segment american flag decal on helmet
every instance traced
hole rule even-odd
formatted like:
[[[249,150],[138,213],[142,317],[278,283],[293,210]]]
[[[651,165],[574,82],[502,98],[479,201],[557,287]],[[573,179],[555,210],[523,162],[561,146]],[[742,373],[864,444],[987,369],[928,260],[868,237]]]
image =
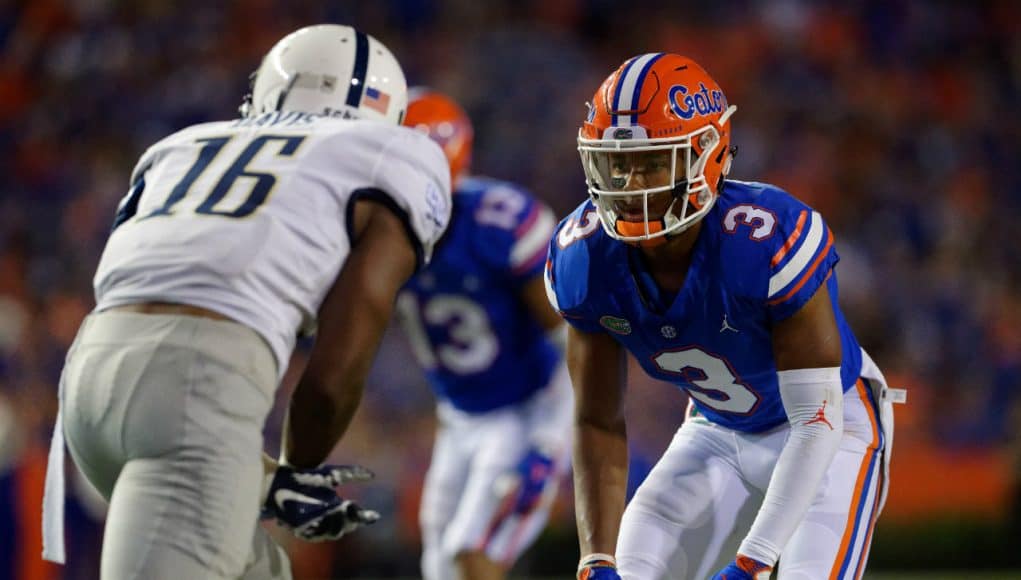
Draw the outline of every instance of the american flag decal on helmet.
[[[362,105],[385,115],[388,109],[390,101],[390,95],[387,93],[372,87],[366,87],[362,101]]]

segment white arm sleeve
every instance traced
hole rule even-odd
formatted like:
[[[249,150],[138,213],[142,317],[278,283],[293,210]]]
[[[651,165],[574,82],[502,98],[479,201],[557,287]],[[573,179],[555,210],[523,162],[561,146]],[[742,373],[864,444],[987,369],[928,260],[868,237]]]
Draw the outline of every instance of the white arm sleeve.
[[[771,566],[775,565],[780,553],[800,523],[817,493],[819,485],[837,450],[843,434],[843,393],[839,367],[827,368],[778,371],[779,392],[792,430],[777,462],[762,505],[748,534],[740,546],[739,553]]]

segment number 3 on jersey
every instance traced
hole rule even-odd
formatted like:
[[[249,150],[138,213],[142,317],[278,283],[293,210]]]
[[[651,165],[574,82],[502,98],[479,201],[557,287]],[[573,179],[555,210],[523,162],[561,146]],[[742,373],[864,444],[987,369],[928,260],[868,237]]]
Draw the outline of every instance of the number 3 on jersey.
[[[212,188],[203,202],[195,209],[195,213],[233,218],[242,218],[250,215],[265,202],[276,183],[276,176],[267,172],[254,171],[248,166],[268,142],[282,142],[276,156],[293,157],[306,136],[294,136],[262,135],[251,141],[222,175]],[[216,137],[197,140],[202,146],[194,163],[177,184],[171,190],[163,205],[141,218],[173,215],[173,209],[190,191],[195,182],[206,170],[230,141],[232,137]],[[140,176],[120,205],[114,224],[114,229],[133,217],[137,212],[139,201],[145,188],[144,171],[139,171]],[[240,178],[252,179],[245,200],[232,210],[217,209],[217,206],[230,192]]]
[[[579,220],[573,218],[564,224],[557,236],[557,242],[560,249],[564,249],[578,240],[586,238],[594,233],[600,225],[598,216],[596,210],[590,210]]]
[[[486,370],[493,362],[499,353],[499,344],[486,311],[474,302],[459,296],[440,294],[425,300],[421,305],[412,292],[403,292],[398,296],[397,306],[416,357],[424,368],[431,369],[439,365],[451,372],[461,375],[475,374]],[[432,343],[426,329],[426,325],[445,328],[447,337],[445,341]]]
[[[689,347],[681,349],[663,352],[656,355],[653,360],[663,372],[681,376],[691,387],[686,389],[691,397],[710,408],[722,412],[747,415],[754,411],[760,400],[759,395],[737,377],[726,360],[695,347]]]

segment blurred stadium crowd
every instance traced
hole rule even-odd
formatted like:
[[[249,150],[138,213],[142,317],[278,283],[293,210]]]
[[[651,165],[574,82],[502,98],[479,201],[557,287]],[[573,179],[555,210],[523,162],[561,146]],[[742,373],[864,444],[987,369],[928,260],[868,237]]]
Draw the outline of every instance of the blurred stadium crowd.
[[[133,163],[150,143],[189,124],[233,116],[261,55],[282,34],[312,22],[352,23],[383,40],[401,60],[411,83],[431,84],[461,100],[476,124],[475,169],[527,185],[563,216],[586,195],[573,139],[592,91],[625,58],[645,51],[669,51],[690,55],[707,67],[735,105],[736,178],[777,183],[823,212],[837,236],[843,304],[857,335],[894,383],[909,388],[909,406],[899,408],[898,458],[889,506],[911,520],[953,509],[953,490],[927,495],[913,488],[911,476],[946,465],[944,486],[964,481],[958,495],[972,498],[980,515],[1009,513],[1021,474],[1021,256],[1018,223],[1021,213],[1021,5],[1015,2],[813,1],[782,0],[705,3],[593,0],[475,2],[471,0],[392,0],[381,2],[150,0],[37,0],[0,2],[0,335],[0,578],[54,578],[38,559],[38,514],[46,449],[54,420],[59,371],[80,320],[92,308],[91,278]],[[356,425],[338,451],[337,460],[364,463],[377,472],[377,483],[360,491],[364,502],[383,510],[386,520],[336,546],[294,546],[298,573],[325,575],[342,558],[344,569],[411,575],[417,572],[417,501],[432,439],[432,398],[399,335],[388,336]],[[682,416],[683,395],[634,375],[630,422],[636,473],[659,455]],[[94,578],[102,508],[83,491],[69,508],[76,540],[65,577]],[[566,488],[550,532],[574,550],[570,491]],[[275,442],[279,415],[267,427]]]

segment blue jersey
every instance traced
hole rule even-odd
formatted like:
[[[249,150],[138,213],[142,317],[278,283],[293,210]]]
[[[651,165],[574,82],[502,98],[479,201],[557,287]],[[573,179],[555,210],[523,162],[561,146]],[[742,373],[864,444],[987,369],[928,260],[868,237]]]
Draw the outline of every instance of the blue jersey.
[[[650,376],[672,383],[687,391],[699,411],[711,421],[736,430],[757,433],[787,421],[779,393],[771,336],[772,325],[796,313],[822,285],[827,283],[842,341],[842,381],[845,392],[857,380],[861,366],[860,348],[837,304],[837,281],[834,267],[839,259],[833,245],[833,237],[820,214],[773,185],[726,180],[716,204],[703,219],[684,285],[670,303],[659,298],[655,283],[642,266],[636,249],[609,236],[601,228],[593,205],[587,200],[557,226],[546,272],[547,291],[552,302],[570,324],[584,332],[606,332],[629,350]]]
[[[547,384],[559,359],[558,351],[546,338],[544,329],[533,317],[518,296],[523,284],[542,274],[548,242],[556,222],[551,211],[525,191],[507,182],[475,178],[463,180],[454,193],[451,221],[428,266],[408,283],[397,300],[402,323],[429,382],[437,395],[463,411],[478,413],[521,402]]]

